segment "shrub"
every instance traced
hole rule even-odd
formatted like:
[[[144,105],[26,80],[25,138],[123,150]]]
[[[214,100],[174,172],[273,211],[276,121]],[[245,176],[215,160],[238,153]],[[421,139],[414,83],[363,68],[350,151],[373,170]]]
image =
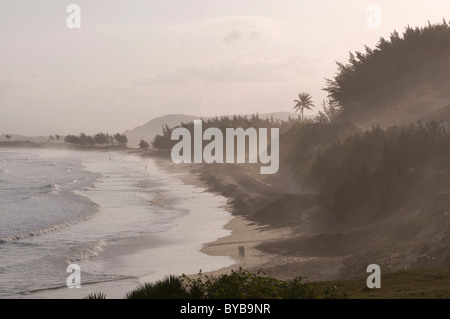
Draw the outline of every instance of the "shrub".
[[[93,293],[92,293],[83,298],[84,299],[90,299],[95,300],[102,299],[106,299],[106,295],[103,293],[99,292],[95,292]]]
[[[357,134],[348,138],[343,143],[336,143],[319,154],[312,166],[312,176],[320,191],[321,202],[330,210],[337,219],[346,219],[354,217],[355,213],[370,209],[373,217],[386,217],[403,203],[408,192],[419,181],[423,180],[423,172],[426,167],[444,171],[450,169],[450,136],[434,121],[425,126],[392,127],[385,130],[377,127],[362,134]]]
[[[216,277],[205,275],[200,271],[196,278],[190,278],[185,275],[178,277],[172,275],[154,283],[141,284],[134,290],[125,295],[125,299],[320,299],[324,298],[329,299],[338,299],[347,298],[346,294],[340,294],[336,288],[328,288],[323,291],[319,291],[313,283],[304,282],[303,277],[296,277],[290,280],[286,281],[281,280],[268,276],[260,271],[255,273],[249,272],[239,268],[239,271],[233,271],[229,274],[224,274]],[[101,293],[89,294],[85,299],[105,299],[105,295]]]
[[[186,290],[180,277],[171,275],[167,277],[154,283],[147,283],[139,285],[136,289],[126,294],[125,298],[128,299],[180,299],[189,298]]]

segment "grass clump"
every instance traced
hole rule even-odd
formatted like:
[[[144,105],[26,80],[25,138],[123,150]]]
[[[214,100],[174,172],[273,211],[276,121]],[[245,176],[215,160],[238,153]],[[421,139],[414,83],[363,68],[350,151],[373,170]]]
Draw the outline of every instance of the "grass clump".
[[[105,299],[106,299],[106,294],[105,294],[101,292],[95,292],[90,294],[89,294],[82,299],[94,300]]]

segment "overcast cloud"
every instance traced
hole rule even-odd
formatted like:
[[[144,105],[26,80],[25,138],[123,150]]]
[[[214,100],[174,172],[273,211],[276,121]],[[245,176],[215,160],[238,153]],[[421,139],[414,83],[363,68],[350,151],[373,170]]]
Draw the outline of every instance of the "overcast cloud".
[[[364,43],[372,47],[381,35],[386,37],[395,29],[402,31],[406,25],[423,26],[429,21],[438,23],[450,9],[449,0],[376,1],[354,0],[329,1],[271,0],[222,1],[216,0],[179,0],[159,1],[139,0],[121,1],[1,0],[0,6],[0,133],[35,135],[124,131],[139,125],[157,116],[172,113],[182,113],[203,116],[237,113],[292,111],[292,101],[301,90],[311,93],[317,106],[324,97],[324,78],[331,78],[336,71],[335,61],[346,61],[349,51],[362,50]],[[72,31],[66,27],[66,8],[71,2],[81,5],[82,29]],[[382,24],[380,29],[369,29],[366,25],[368,4],[378,3],[382,10]]]

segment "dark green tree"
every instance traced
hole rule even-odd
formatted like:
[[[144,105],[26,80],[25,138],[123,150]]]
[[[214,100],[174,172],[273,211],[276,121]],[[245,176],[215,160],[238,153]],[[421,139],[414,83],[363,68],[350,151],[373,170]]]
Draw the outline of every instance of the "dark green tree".
[[[109,139],[108,139],[106,134],[99,132],[101,133],[96,134],[94,137],[95,144],[100,145],[107,145],[109,143]]]
[[[335,121],[341,113],[342,109],[338,102],[329,97],[325,100],[324,99],[321,105],[323,110],[324,111],[319,111],[318,115],[314,118],[316,122],[325,123],[330,123]]]
[[[80,133],[80,135],[79,137],[81,141],[81,145],[84,146],[88,146],[96,144],[92,136],[87,135],[84,133]]]
[[[365,47],[365,52],[350,52],[347,64],[337,62],[338,69],[336,75],[331,79],[326,80],[325,90],[331,98],[342,106],[344,114],[349,112],[384,106],[396,105],[396,101],[410,92],[419,91],[427,87],[439,88],[446,88],[450,77],[450,27],[445,20],[441,23],[435,24],[428,23],[426,27],[418,28],[407,27],[401,36],[397,31],[392,32],[389,39],[380,38],[375,48]]]
[[[81,145],[81,141],[80,137],[73,135],[67,135],[64,139],[65,142],[70,144],[77,145]]]
[[[150,147],[149,143],[144,140],[141,140],[139,144],[139,147],[142,149],[148,149]]]
[[[128,138],[126,136],[119,133],[116,133],[114,136],[114,138],[120,146],[126,146],[128,142]]]

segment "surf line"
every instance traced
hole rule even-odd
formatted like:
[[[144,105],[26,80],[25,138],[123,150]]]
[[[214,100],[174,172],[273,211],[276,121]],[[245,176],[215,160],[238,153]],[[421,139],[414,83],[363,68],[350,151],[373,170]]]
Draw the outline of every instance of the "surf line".
[[[225,131],[226,154],[225,159],[225,163],[246,163],[246,142],[248,139],[248,163],[255,163],[268,164],[260,167],[260,174],[275,174],[279,168],[279,128],[270,128],[270,154],[269,156],[268,132],[268,128],[259,128],[258,131],[254,128],[226,128]],[[217,163],[224,163],[224,139],[222,131],[218,128],[208,128],[203,133],[202,120],[195,120],[194,125],[193,144],[191,134],[187,128],[181,127],[176,128],[172,131],[171,140],[179,142],[172,147],[171,154],[172,161],[177,164],[184,163],[192,163],[192,144],[193,146],[193,163],[203,163],[203,161],[208,164]],[[203,141],[212,141],[207,144],[203,149]]]

